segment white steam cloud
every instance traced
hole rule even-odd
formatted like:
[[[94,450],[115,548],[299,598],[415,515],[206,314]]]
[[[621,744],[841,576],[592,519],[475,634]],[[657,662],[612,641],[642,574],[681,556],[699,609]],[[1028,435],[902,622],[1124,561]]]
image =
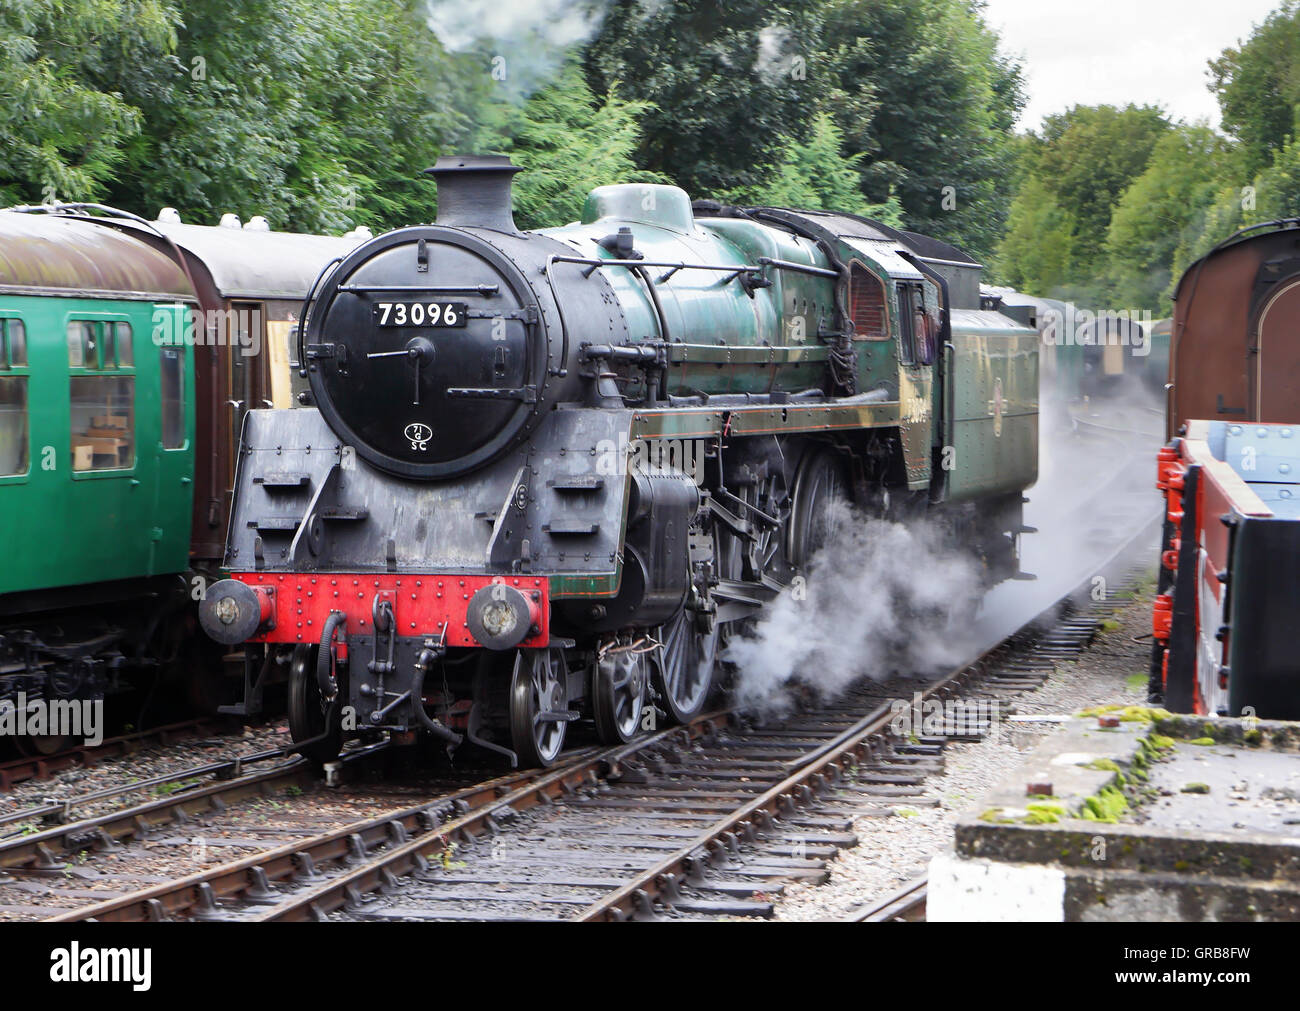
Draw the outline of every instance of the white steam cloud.
[[[485,40],[513,40],[536,39],[554,48],[562,49],[587,39],[599,29],[604,13],[604,4],[581,0],[428,0],[428,24],[448,50],[461,51]]]
[[[1022,569],[1038,578],[1031,582],[1006,582],[989,590],[976,624],[980,645],[990,645],[1090,579],[1117,548],[1159,515],[1161,500],[1154,487],[1156,449],[1163,443],[1162,400],[1134,379],[1126,378],[1107,396],[1088,405],[1067,404],[1062,394],[1046,381],[1042,384],[1039,423],[1039,480],[1029,492],[1024,520],[1037,531],[1021,538]],[[1135,544],[1136,551],[1149,551],[1154,562],[1154,546]]]
[[[448,52],[480,54],[484,60],[483,73],[489,74],[503,100],[518,104],[552,81],[575,46],[590,39],[600,28],[608,4],[603,0],[427,0],[427,23]]]
[[[759,30],[755,69],[767,84],[774,84],[779,79],[789,75],[792,65],[794,38],[792,33],[786,26],[770,25]]]
[[[844,512],[831,543],[812,560],[806,582],[795,581],[765,608],[752,632],[730,640],[723,657],[736,665],[735,698],[741,709],[761,715],[776,715],[790,708],[789,688],[807,688],[822,700],[832,699],[863,675],[882,681],[896,672],[926,674],[965,658],[964,632],[977,606],[981,590],[980,570],[974,560],[943,545],[936,531],[924,523],[909,525],[862,517],[841,506]]]

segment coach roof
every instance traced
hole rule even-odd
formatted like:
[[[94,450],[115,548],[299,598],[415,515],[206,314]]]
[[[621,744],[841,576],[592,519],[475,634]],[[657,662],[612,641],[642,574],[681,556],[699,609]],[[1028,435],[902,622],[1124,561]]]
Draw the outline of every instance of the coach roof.
[[[184,273],[173,259],[128,235],[84,217],[0,210],[0,291],[10,294],[104,295],[145,300],[193,300],[194,292]]]

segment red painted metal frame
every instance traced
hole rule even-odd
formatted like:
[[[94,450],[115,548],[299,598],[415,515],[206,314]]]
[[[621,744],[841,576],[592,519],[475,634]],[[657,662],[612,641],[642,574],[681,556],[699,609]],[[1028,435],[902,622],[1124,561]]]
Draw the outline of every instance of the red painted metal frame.
[[[1268,516],[1273,514],[1229,464],[1215,457],[1205,439],[1205,422],[1192,422],[1188,427],[1188,436],[1158,450],[1157,487],[1166,497],[1166,517],[1173,527],[1173,540],[1162,555],[1161,565],[1175,573],[1183,550],[1194,550],[1197,556],[1195,650],[1197,670],[1194,693],[1195,713],[1206,714],[1209,707],[1207,696],[1214,678],[1219,678],[1218,688],[1227,689],[1221,669],[1225,664],[1229,646],[1227,635],[1217,635],[1224,622],[1225,586],[1218,574],[1228,572],[1230,564],[1228,527],[1219,519],[1225,515]],[[1189,466],[1198,465],[1201,473],[1195,506],[1197,520],[1196,543],[1184,546],[1179,532],[1184,510],[1184,476]],[[1157,595],[1153,611],[1153,637],[1165,647],[1163,663],[1167,679],[1173,608],[1172,593]]]
[[[271,592],[274,626],[249,641],[275,643],[318,643],[325,619],[335,609],[346,614],[348,636],[373,633],[372,609],[376,595],[392,603],[398,636],[408,637],[437,636],[445,630],[446,647],[480,647],[469,633],[466,618],[468,603],[477,590],[498,582],[516,588],[527,595],[536,594],[540,633],[522,641],[521,648],[545,647],[549,642],[549,580],[543,576],[499,576],[455,574],[291,573],[234,572],[231,576],[261,592]]]

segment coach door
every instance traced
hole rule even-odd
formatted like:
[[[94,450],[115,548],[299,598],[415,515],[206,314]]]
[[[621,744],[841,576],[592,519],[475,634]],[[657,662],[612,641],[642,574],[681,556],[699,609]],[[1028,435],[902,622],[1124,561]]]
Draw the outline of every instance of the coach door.
[[[1253,420],[1271,423],[1300,423],[1300,280],[1295,280],[1269,298],[1260,316],[1252,391]]]

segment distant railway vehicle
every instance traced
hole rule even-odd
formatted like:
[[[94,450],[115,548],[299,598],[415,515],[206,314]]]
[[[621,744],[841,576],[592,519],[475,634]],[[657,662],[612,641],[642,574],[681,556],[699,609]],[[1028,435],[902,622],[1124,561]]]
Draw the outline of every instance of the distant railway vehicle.
[[[1082,314],[1080,308],[1063,301],[1032,296],[1009,288],[985,286],[982,291],[987,308],[995,309],[1025,325],[1037,329],[1042,339],[1041,355],[1043,383],[1066,401],[1129,396],[1135,388],[1124,382],[1125,377],[1135,378],[1151,393],[1162,398],[1168,369],[1170,319],[1150,319],[1141,312]]]
[[[1293,624],[1300,602],[1300,328],[1300,222],[1289,220],[1255,225],[1229,238],[1188,269],[1176,288],[1169,361],[1168,445],[1160,450],[1157,482],[1167,501],[1157,599],[1155,604],[1151,696],[1175,711],[1300,719],[1300,653],[1295,648]]]
[[[590,721],[603,741],[626,741],[649,725],[652,708],[681,721],[701,711],[715,682],[721,639],[791,581],[829,538],[838,497],[887,516],[933,515],[982,557],[991,580],[1017,575],[1023,492],[1037,474],[1037,336],[978,302],[979,265],[951,246],[846,214],[694,204],[675,186],[617,185],[592,191],[580,224],[524,234],[512,222],[508,159],[466,156],[438,161],[438,222],[382,234],[351,253],[317,284],[300,340],[313,408],[250,411],[244,430],[225,563],[232,577],[211,588],[199,611],[205,628],[224,645],[245,645],[249,707],[277,672],[288,669],[291,731],[304,753],[328,761],[345,737],[421,731],[447,746],[467,740],[527,765],[553,762],[573,721]]]
[[[194,577],[214,577],[224,543],[237,433],[247,406],[273,402],[277,388],[289,404],[288,321],[322,266],[360,241],[170,224],[157,225],[100,214],[61,213],[0,212],[0,511],[8,535],[5,563],[0,569],[0,700],[99,698],[171,676],[199,698],[212,701],[215,673],[184,653],[195,637]],[[260,328],[217,344],[205,330],[216,315]],[[65,743],[57,736],[15,739],[19,744],[49,751]]]

